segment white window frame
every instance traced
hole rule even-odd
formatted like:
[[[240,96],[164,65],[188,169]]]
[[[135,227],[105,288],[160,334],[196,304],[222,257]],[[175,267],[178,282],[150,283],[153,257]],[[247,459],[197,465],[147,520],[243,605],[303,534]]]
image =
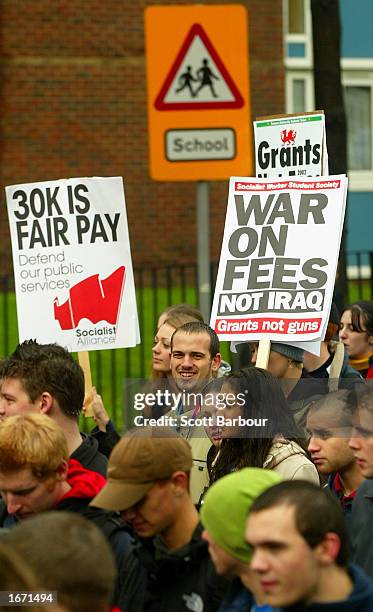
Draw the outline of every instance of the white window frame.
[[[310,0],[304,0],[305,34],[290,34],[287,32],[288,16],[288,0],[284,0],[283,7],[284,38],[285,44],[285,66],[287,69],[300,68],[309,68],[312,66],[313,58],[312,35],[312,22]],[[296,57],[296,58],[287,56],[287,46],[292,43],[300,43],[304,44],[305,50],[305,56],[301,58]]]
[[[352,191],[373,191],[373,60],[359,60],[348,59],[342,61],[342,86],[359,87],[370,87],[371,93],[371,157],[371,168],[368,170],[353,170],[348,172],[349,180],[349,189]]]
[[[293,84],[295,80],[304,80],[305,84],[305,107],[304,112],[310,112],[314,110],[314,97],[313,76],[310,71],[297,71],[294,70],[286,72],[286,114],[294,114],[295,112],[293,105]]]

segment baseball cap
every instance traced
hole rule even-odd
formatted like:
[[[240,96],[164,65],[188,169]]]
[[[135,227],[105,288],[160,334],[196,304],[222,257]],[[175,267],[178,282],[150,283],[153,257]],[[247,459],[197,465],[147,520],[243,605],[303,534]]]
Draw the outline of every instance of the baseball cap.
[[[126,510],[140,501],[158,480],[166,480],[171,477],[174,472],[179,471],[189,472],[193,464],[191,449],[187,441],[182,438],[170,428],[158,427],[142,427],[130,431],[122,438],[114,448],[109,459],[107,483],[96,497],[91,501],[90,505],[108,510]]]
[[[276,342],[271,342],[271,350],[281,354],[286,357],[295,361],[299,362],[303,362],[304,356],[304,350],[298,347],[294,347],[294,346],[282,343]]]

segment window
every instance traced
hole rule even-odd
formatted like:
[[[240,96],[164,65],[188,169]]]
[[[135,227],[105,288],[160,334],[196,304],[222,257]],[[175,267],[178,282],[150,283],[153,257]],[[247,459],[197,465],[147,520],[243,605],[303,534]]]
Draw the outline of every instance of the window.
[[[310,4],[310,0],[284,0],[283,7],[283,13],[285,36],[285,63],[288,68],[311,68],[312,64],[312,24]]]
[[[288,24],[287,32],[290,34],[305,34],[305,19],[304,0],[288,0]]]
[[[370,86],[351,86],[349,85],[344,87],[344,97],[347,125],[348,159],[348,167],[350,171],[363,170],[372,170],[372,90]]]
[[[304,112],[308,112],[314,110],[314,99],[312,75],[308,72],[304,71],[292,70],[294,71],[287,71],[286,80],[286,112],[293,114],[300,114]]]
[[[295,78],[293,81],[293,113],[301,113],[305,111],[306,104],[305,101],[305,83],[304,79],[299,79]]]

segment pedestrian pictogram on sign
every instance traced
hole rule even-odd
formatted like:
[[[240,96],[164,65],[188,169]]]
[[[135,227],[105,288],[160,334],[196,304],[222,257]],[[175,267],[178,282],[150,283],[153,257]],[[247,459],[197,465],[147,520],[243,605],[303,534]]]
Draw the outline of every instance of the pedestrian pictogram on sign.
[[[228,109],[241,108],[244,103],[243,98],[220,57],[203,28],[200,24],[195,23],[189,31],[155,101],[155,109],[160,110]]]
[[[154,180],[182,181],[189,180],[203,181],[225,179],[233,175],[242,176],[251,176],[252,160],[251,131],[250,120],[248,11],[242,4],[223,4],[215,5],[193,4],[180,6],[147,6],[145,10],[145,40],[147,63],[148,113],[150,166],[150,174]]]

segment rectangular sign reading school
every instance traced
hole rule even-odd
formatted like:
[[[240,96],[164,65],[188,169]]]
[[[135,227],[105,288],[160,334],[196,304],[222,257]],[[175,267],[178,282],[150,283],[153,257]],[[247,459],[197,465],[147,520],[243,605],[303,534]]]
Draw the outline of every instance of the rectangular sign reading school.
[[[220,260],[210,324],[222,340],[254,340],[267,339],[284,342],[297,341],[315,341],[323,339],[328,320],[333,292],[346,200],[347,178],[343,175],[309,179],[269,179],[232,177],[230,181],[228,205]]]
[[[252,170],[252,159],[249,123],[250,112],[249,99],[248,42],[247,9],[241,5],[221,5],[207,6],[197,4],[181,6],[150,6],[145,9],[145,29],[147,66],[150,172],[152,179],[167,181],[226,179],[233,174],[249,174]]]
[[[121,177],[105,178],[81,178],[6,186],[6,194],[11,234],[20,342],[32,338],[41,343],[57,342],[72,351],[83,351],[134,346],[140,342],[134,283],[123,184]]]

